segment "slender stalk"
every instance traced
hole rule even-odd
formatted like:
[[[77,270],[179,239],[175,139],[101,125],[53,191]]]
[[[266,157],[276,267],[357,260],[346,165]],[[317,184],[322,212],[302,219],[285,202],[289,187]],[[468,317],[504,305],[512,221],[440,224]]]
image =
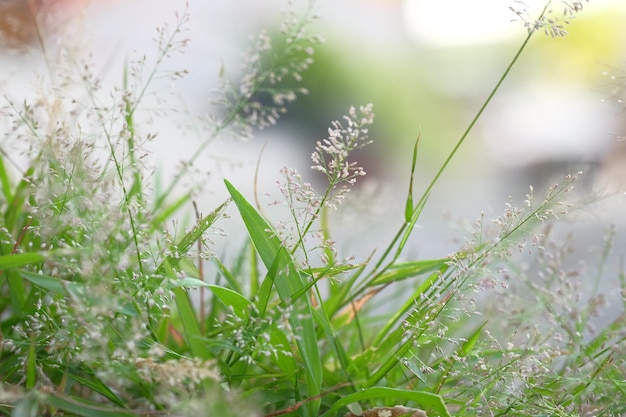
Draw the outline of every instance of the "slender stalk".
[[[529,33],[498,81],[450,153],[414,207],[412,216],[410,220],[404,222],[376,264],[370,276],[372,277],[369,281],[375,279],[397,260],[405,246],[421,213],[422,209],[431,192],[448,165],[472,130],[477,122],[484,112],[518,60],[531,38],[535,31],[529,29]],[[397,248],[392,260],[390,261],[382,268],[381,267],[392,251],[396,244],[398,244]],[[548,9],[544,9],[541,15],[542,17]]]
[[[267,85],[270,79],[270,75],[278,68],[284,65],[284,62],[289,59],[290,54],[296,46],[296,42],[292,42],[287,44],[283,50],[277,55],[271,55],[272,63],[269,69],[265,70],[257,79],[252,89],[246,96],[240,97],[238,101],[229,111],[220,123],[215,127],[206,140],[205,140],[196,148],[191,156],[184,164],[165,190],[156,200],[155,207],[160,207],[165,200],[173,191],[194,163],[204,152],[209,145],[221,134],[228,129],[231,124],[236,121],[241,112],[250,101],[254,99],[255,95]],[[310,7],[305,17],[301,19],[294,33],[302,33],[305,27],[310,21],[313,9]]]

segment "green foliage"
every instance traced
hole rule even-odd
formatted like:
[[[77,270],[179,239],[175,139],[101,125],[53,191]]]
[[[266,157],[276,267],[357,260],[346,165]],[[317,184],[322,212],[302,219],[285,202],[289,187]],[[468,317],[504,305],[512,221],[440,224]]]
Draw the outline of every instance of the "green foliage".
[[[369,143],[368,128],[373,122],[372,105],[351,108],[345,118],[332,123],[328,136],[313,151],[313,169],[327,176],[327,186],[320,194],[293,169],[284,169],[280,188],[287,211],[286,219],[271,220],[226,179],[229,197],[183,232],[169,230],[169,221],[191,202],[194,189],[180,193],[180,181],[209,142],[204,142],[164,191],[150,192],[138,153],[144,140],[137,115],[163,60],[187,42],[180,39],[188,14],[180,14],[172,30],[160,29],[156,67],[144,74],[144,60],[124,69],[123,93],[103,104],[99,86],[82,66],[71,69],[64,79],[76,81],[77,97],[62,95],[51,79],[49,106],[76,106],[86,112],[85,119],[66,118],[49,127],[35,104],[8,101],[1,113],[14,123],[13,140],[29,143],[27,170],[8,170],[6,152],[0,153],[0,343],[0,414],[18,416],[53,415],[101,416],[180,415],[335,417],[353,409],[398,404],[425,410],[429,416],[474,415],[619,415],[626,412],[624,316],[592,334],[589,329],[592,317],[603,303],[595,292],[584,305],[573,303],[573,273],[564,266],[570,248],[550,238],[551,225],[567,212],[567,198],[577,174],[552,187],[537,205],[531,189],[521,209],[508,204],[501,218],[481,219],[465,245],[449,256],[433,259],[408,259],[405,251],[431,192],[538,28],[561,35],[563,28],[546,17],[547,8],[537,21],[530,23],[526,40],[426,190],[414,199],[413,179],[419,155],[417,141],[410,162],[406,203],[398,231],[381,252],[358,264],[338,256],[327,221],[364,171],[347,157]],[[240,87],[222,73],[224,117],[207,126],[211,139],[227,132],[242,136],[274,122],[296,96],[278,85],[283,77],[300,80],[320,39],[304,34],[310,15],[298,20],[289,15],[278,52],[271,45],[276,42],[263,33],[256,39],[249,70]],[[248,241],[234,260],[207,252],[209,235],[232,205],[247,232]],[[611,233],[599,263],[606,264],[611,244]],[[392,309],[379,309],[396,289]],[[205,266],[216,273],[216,280],[206,280]],[[622,292],[626,278],[620,274]]]

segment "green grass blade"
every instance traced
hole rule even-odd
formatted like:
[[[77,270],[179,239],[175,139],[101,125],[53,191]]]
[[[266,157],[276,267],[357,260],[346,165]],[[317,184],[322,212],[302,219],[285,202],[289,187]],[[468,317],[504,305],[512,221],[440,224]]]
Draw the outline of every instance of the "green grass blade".
[[[281,258],[277,257],[274,263],[269,267],[268,272],[262,282],[257,299],[257,308],[259,311],[261,316],[264,316],[271,297],[272,297],[272,289],[274,286],[274,278],[278,273],[279,264],[278,262]],[[282,250],[285,251],[284,247]]]
[[[405,215],[410,212],[412,216],[409,221],[405,221],[374,267],[374,271],[378,271],[381,266],[385,263],[388,256],[393,249],[398,244],[393,260],[398,259],[404,249],[427,202],[434,187],[465,140],[495,95],[525,49],[535,31],[529,31],[528,35],[502,75],[460,138],[423,193],[421,197],[412,210],[405,209]],[[548,9],[547,4],[540,16],[543,17]]]
[[[367,401],[373,403],[388,399],[399,399],[412,401],[418,404],[428,412],[428,415],[447,417],[451,417],[447,409],[441,396],[427,392],[421,391],[413,391],[382,387],[371,387],[346,396],[336,401],[334,405],[326,412],[319,417],[334,417],[339,410],[354,402],[361,401]]]
[[[230,202],[228,199],[208,215],[202,218],[193,229],[183,236],[175,245],[176,251],[180,256],[171,255],[166,258],[157,269],[158,273],[163,273],[165,266],[169,268],[176,267],[181,260],[186,257],[191,248],[202,236],[202,234],[218,220]]]
[[[398,259],[403,250],[407,243],[409,238],[414,230],[423,210],[427,203],[430,196],[430,192],[425,192],[412,211],[412,216],[407,225],[401,238],[397,248],[396,253],[393,259],[395,260]]]
[[[191,231],[184,235],[182,239],[177,244],[177,249],[183,253],[187,253],[190,249],[201,237],[203,233],[219,219],[230,202],[229,199],[219,206],[212,212],[198,221],[198,223]]]
[[[282,303],[295,305],[294,312],[287,317],[294,332],[298,336],[297,345],[303,360],[307,378],[306,395],[313,397],[319,395],[322,381],[322,368],[316,332],[312,317],[312,309],[307,296],[299,299],[303,302],[296,303],[292,297],[307,285],[296,270],[294,261],[290,254],[282,245],[280,240],[270,225],[243,196],[235,188],[231,183],[225,180],[226,186],[239,211],[254,245],[265,266],[269,269],[276,268],[277,273],[274,277],[274,284]],[[304,410],[307,415],[312,416],[317,415],[320,403],[319,399],[308,403]]]
[[[11,203],[13,199],[13,195],[11,191],[11,182],[9,177],[8,172],[4,163],[4,158],[0,154],[0,183],[3,195],[6,202]]]
[[[258,258],[254,248],[250,245],[246,245],[248,254],[250,270],[250,298],[256,297],[260,290],[260,275],[258,266]]]
[[[172,287],[191,288],[204,287],[210,289],[217,298],[225,305],[232,308],[234,313],[239,317],[243,319],[248,318],[250,307],[254,304],[241,294],[231,289],[213,284],[209,284],[201,280],[194,278],[188,277],[177,281],[172,284]]]
[[[190,201],[190,195],[186,195],[181,197],[172,203],[166,206],[163,202],[155,211],[155,214],[151,222],[152,228],[151,232],[160,229],[165,222],[169,219],[181,208]]]
[[[21,314],[23,310],[26,306],[26,301],[27,297],[26,290],[23,280],[17,270],[12,270],[10,271],[5,271],[6,276],[8,285],[10,292],[11,304],[15,314]]]
[[[239,293],[243,293],[241,286],[236,277],[219,259],[215,258],[213,260],[221,274],[224,278],[228,284],[235,292]]]
[[[276,260],[280,260],[283,266],[289,266],[292,260],[288,252],[281,251],[282,244],[279,238],[273,231],[272,227],[240,193],[236,189],[231,183],[225,180],[226,186],[239,211],[258,254],[267,268],[269,269]],[[288,298],[300,288],[298,281],[288,283],[287,292],[283,291],[284,298]],[[283,290],[282,288],[276,290]]]
[[[172,289],[174,296],[177,309],[183,328],[186,341],[192,354],[196,357],[203,359],[207,359],[211,357],[211,354],[207,346],[203,342],[200,327],[187,293],[182,287],[177,287]]]
[[[284,373],[288,377],[297,373],[297,364],[291,351],[290,344],[285,333],[278,329],[273,329],[270,334],[270,340],[273,346],[278,348],[271,354],[272,358],[279,367]]]
[[[487,323],[485,320],[476,330],[462,345],[458,353],[459,357],[464,357],[468,355],[473,349],[477,342],[480,338],[482,330]]]
[[[376,338],[374,344],[376,346],[388,337],[388,333],[398,324],[403,316],[412,308],[416,308],[416,300],[420,299],[421,294],[423,294],[435,284],[440,279],[441,273],[437,272],[432,274],[419,285],[412,294],[404,303],[400,308],[396,310],[392,316],[383,327]]]
[[[60,393],[53,393],[45,397],[44,402],[50,406],[66,412],[66,415],[72,415],[86,417],[131,417],[136,416],[136,414],[122,409],[104,406],[73,397],[68,396]]]
[[[413,340],[408,340],[396,347],[396,345],[399,341],[393,344],[393,348],[381,349],[380,354],[387,354],[387,358],[383,363],[367,380],[365,384],[367,386],[373,386],[377,384],[387,376],[392,369],[401,363],[399,359],[405,357],[414,345]]]
[[[325,308],[329,317],[334,317],[337,312],[344,306],[350,304],[350,302],[356,299],[356,295],[351,296],[351,291],[358,281],[358,279],[369,264],[372,255],[362,264],[358,266],[356,271],[351,275],[349,279],[342,282],[337,290],[331,290],[331,294],[325,303]]]
[[[418,145],[421,137],[421,133],[416,139],[413,151],[412,160],[411,172],[408,191],[407,195],[407,199],[405,209],[405,220],[408,224],[410,222],[413,215],[414,206],[413,199],[414,175],[415,174],[417,155]]]
[[[34,172],[34,166],[31,166],[24,175],[24,177],[18,184],[11,200],[6,203],[10,203],[5,214],[5,224],[8,229],[13,231],[17,228],[22,227],[17,224],[20,217],[25,213],[24,206],[29,197],[32,190],[32,183],[30,179]]]
[[[215,285],[206,285],[215,295],[218,298],[227,306],[231,307],[236,315],[241,318],[244,319],[248,317],[250,312],[250,307],[254,304],[242,295],[230,289]]]
[[[27,389],[31,389],[35,387],[37,379],[36,370],[36,361],[35,336],[31,335],[28,353],[27,361],[25,365],[26,367],[26,378],[25,385]]]
[[[12,268],[22,267],[28,265],[39,263],[43,262],[45,258],[42,253],[32,252],[26,253],[20,253],[0,256],[0,271]]]
[[[80,284],[75,282],[65,281],[58,278],[46,275],[34,273],[26,270],[20,270],[20,276],[41,288],[47,291],[55,294],[68,295],[68,290],[77,290]]]
[[[388,268],[387,272],[380,275],[367,284],[369,286],[379,285],[400,281],[429,272],[445,269],[449,260],[448,258],[441,258],[443,259],[424,260],[399,263],[395,263]]]
[[[124,401],[116,394],[112,391],[110,387],[108,386],[94,375],[89,375],[92,379],[84,378],[78,375],[72,374],[69,377],[69,378],[101,395],[121,408],[124,404]]]
[[[313,310],[315,320],[323,331],[333,347],[335,355],[345,373],[346,377],[350,377],[349,369],[352,362],[342,343],[337,336],[328,318],[324,313],[323,309]]]

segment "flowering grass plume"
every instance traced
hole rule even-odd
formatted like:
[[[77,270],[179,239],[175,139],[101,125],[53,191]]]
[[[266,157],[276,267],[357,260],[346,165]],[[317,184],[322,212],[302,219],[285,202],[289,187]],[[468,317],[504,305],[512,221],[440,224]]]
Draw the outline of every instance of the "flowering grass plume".
[[[277,182],[284,200],[275,203],[283,204],[289,209],[291,223],[281,223],[279,228],[284,244],[294,252],[300,248],[304,257],[304,264],[310,266],[309,254],[315,249],[322,249],[322,263],[332,262],[336,256],[333,244],[326,232],[314,226],[326,209],[337,210],[345,197],[356,183],[358,178],[366,175],[365,171],[356,161],[350,160],[351,153],[364,147],[372,142],[368,137],[368,128],[373,122],[374,116],[372,104],[368,104],[357,109],[352,107],[342,121],[333,121],[328,131],[328,137],[318,142],[311,156],[312,170],[323,174],[327,182],[323,193],[318,193],[310,182],[305,181],[295,168],[285,167],[280,170],[285,179],[284,183]],[[308,244],[307,235],[317,240],[321,240],[321,244],[317,245]],[[341,264],[347,265],[351,257],[343,260]]]
[[[523,0],[514,0],[514,6],[509,7],[512,12],[516,14],[518,20],[522,21],[526,29],[531,33],[541,30],[547,35],[551,36],[552,38],[565,37],[568,33],[565,28],[576,15],[583,10],[583,1],[573,1],[565,0],[560,2],[563,8],[560,14],[556,12],[552,9],[552,0],[546,2],[538,18],[531,17],[531,8]],[[584,1],[589,3],[589,0]]]
[[[327,178],[329,191],[323,199],[323,203],[332,209],[336,209],[345,195],[356,182],[358,177],[365,176],[365,171],[357,162],[348,160],[350,153],[366,146],[372,142],[368,137],[368,127],[373,123],[374,115],[372,111],[372,104],[359,107],[358,113],[354,107],[350,108],[348,116],[344,116],[345,126],[339,121],[334,121],[328,131],[329,137],[317,143],[316,148],[311,157],[313,163],[312,170],[323,173]]]
[[[286,81],[292,80],[298,83],[302,81],[303,75],[313,62],[314,48],[324,41],[319,35],[307,35],[307,28],[315,18],[311,5],[306,13],[301,16],[292,11],[286,11],[284,19],[279,28],[279,36],[273,37],[265,30],[251,37],[252,45],[244,54],[242,72],[238,82],[233,81],[222,69],[220,76],[220,84],[219,97],[213,101],[224,115],[220,121],[214,116],[209,116],[218,131],[227,126],[239,137],[251,137],[254,129],[263,129],[276,124],[281,115],[287,111],[287,104],[296,100],[298,94],[307,94],[307,88],[284,87]]]

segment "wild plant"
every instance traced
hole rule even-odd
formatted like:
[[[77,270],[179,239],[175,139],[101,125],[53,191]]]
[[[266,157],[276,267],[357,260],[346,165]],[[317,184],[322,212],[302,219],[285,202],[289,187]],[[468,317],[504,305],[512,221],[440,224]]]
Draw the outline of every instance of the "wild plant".
[[[18,416],[53,415],[109,416],[134,415],[306,416],[365,415],[430,415],[619,415],[625,411],[623,315],[601,329],[592,328],[592,319],[604,302],[599,293],[576,299],[579,267],[569,268],[565,259],[573,254],[567,242],[552,236],[553,224],[569,213],[576,174],[551,187],[537,204],[532,187],[521,206],[508,202],[502,215],[491,220],[483,214],[465,244],[452,254],[425,260],[407,259],[405,251],[433,188],[537,31],[563,37],[564,22],[582,9],[581,2],[566,2],[562,17],[551,12],[550,1],[535,20],[518,0],[512,9],[528,30],[527,37],[491,93],[421,196],[414,200],[413,182],[418,158],[418,139],[413,149],[404,217],[392,241],[360,263],[338,253],[327,222],[365,172],[350,153],[369,144],[368,129],[374,120],[373,105],[350,108],[344,118],[331,123],[327,137],[318,141],[311,155],[312,169],[328,179],[321,193],[294,168],[283,168],[277,203],[286,207],[287,216],[271,220],[229,181],[224,181],[230,197],[182,231],[170,220],[192,203],[196,188],[180,193],[182,179],[191,174],[194,162],[218,136],[251,137],[257,129],[274,124],[303,89],[286,89],[281,82],[288,78],[300,82],[321,39],[305,32],[314,15],[289,15],[275,38],[264,32],[255,38],[239,82],[221,71],[221,91],[215,101],[222,111],[206,117],[204,140],[163,191],[150,189],[151,169],[143,154],[154,134],[145,132],[137,119],[142,104],[157,76],[182,77],[185,71],[163,74],[158,71],[164,59],[185,48],[188,11],[177,14],[175,24],[158,30],[158,55],[152,69],[143,58],[127,67],[123,85],[107,93],[89,66],[60,45],[53,76],[38,84],[33,102],[5,96],[1,114],[12,126],[2,137],[0,167],[2,226],[0,247],[1,413]],[[237,210],[250,239],[235,259],[222,258],[211,251],[210,232],[219,225],[229,206]],[[391,287],[404,287],[402,298],[379,318],[373,308]],[[205,278],[208,267],[218,274],[214,282]],[[610,235],[601,262],[605,262],[611,245]]]

